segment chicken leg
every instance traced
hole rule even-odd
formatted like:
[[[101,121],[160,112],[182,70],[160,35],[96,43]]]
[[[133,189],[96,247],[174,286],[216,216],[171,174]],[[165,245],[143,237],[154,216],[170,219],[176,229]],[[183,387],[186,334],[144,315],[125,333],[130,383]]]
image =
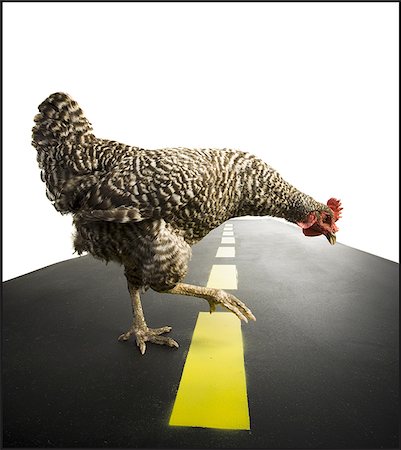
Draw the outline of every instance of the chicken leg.
[[[210,308],[210,314],[214,311],[219,304],[228,310],[236,314],[239,319],[248,322],[248,319],[256,320],[250,309],[241,301],[233,295],[224,291],[224,290],[214,288],[197,286],[183,283],[178,283],[175,287],[163,292],[172,294],[190,296],[202,298],[208,301]]]
[[[154,329],[148,327],[146,323],[140,299],[139,290],[134,288],[128,282],[128,288],[130,293],[133,315],[133,323],[130,329],[125,333],[119,336],[118,341],[126,341],[134,334],[136,338],[136,343],[142,355],[146,352],[146,341],[151,342],[156,344],[165,345],[172,347],[179,347],[178,343],[170,337],[161,336],[161,334],[171,332],[171,327],[167,326]]]

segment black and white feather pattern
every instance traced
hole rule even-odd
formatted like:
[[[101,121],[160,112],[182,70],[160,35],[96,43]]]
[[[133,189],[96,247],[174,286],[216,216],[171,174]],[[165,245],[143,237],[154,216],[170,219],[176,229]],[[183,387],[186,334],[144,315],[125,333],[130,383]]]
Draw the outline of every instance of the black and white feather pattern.
[[[213,229],[232,217],[247,215],[269,215],[284,218],[292,222],[302,221],[312,211],[328,211],[327,206],[302,193],[285,181],[274,169],[249,153],[228,149],[204,149],[170,148],[149,150],[95,137],[91,125],[76,102],[64,93],[55,93],[47,98],[39,107],[33,130],[33,145],[36,149],[42,179],[46,184],[48,198],[61,214],[73,213],[76,230],[75,247],[78,252],[88,251],[94,256],[106,261],[114,260],[124,265],[127,278],[134,287],[164,290],[172,287],[185,276],[191,252],[190,246],[202,238]]]

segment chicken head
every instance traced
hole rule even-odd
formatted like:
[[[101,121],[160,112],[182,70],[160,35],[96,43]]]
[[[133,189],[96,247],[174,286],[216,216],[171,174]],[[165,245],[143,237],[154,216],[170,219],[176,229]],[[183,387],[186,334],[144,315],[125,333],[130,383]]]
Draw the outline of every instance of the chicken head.
[[[325,235],[329,242],[333,245],[336,243],[336,237],[335,233],[339,230],[335,222],[341,217],[341,212],[343,208],[341,206],[341,201],[331,197],[327,202],[328,210],[316,211],[311,212],[307,217],[306,221],[297,223],[303,230],[304,236],[314,236]]]

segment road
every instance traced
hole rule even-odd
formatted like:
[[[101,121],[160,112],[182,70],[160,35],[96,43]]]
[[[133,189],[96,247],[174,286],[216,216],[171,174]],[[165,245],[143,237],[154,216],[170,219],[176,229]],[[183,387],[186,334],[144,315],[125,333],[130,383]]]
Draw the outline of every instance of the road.
[[[159,294],[149,291],[142,296],[145,315],[150,327],[172,326],[171,336],[180,343],[179,350],[149,344],[145,355],[141,356],[133,341],[119,343],[116,338],[129,327],[131,319],[128,291],[122,269],[114,264],[106,265],[87,256],[60,263],[3,283],[3,447],[279,448],[395,448],[398,444],[398,264],[339,244],[331,247],[324,238],[305,238],[299,229],[271,219],[249,220],[234,219],[216,229],[194,247],[186,282],[206,286],[214,265],[235,265],[237,278],[229,290],[250,307],[258,321],[241,325],[250,423],[250,430],[170,426],[169,422],[199,312],[208,310],[208,303],[202,299]]]

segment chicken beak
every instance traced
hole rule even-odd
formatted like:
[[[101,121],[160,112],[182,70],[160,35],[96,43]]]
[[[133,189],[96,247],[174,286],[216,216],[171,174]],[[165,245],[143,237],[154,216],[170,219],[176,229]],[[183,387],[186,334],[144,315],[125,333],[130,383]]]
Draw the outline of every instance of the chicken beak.
[[[333,245],[336,243],[336,235],[334,233],[330,233],[330,232],[326,234],[325,235],[326,237],[332,246]]]

